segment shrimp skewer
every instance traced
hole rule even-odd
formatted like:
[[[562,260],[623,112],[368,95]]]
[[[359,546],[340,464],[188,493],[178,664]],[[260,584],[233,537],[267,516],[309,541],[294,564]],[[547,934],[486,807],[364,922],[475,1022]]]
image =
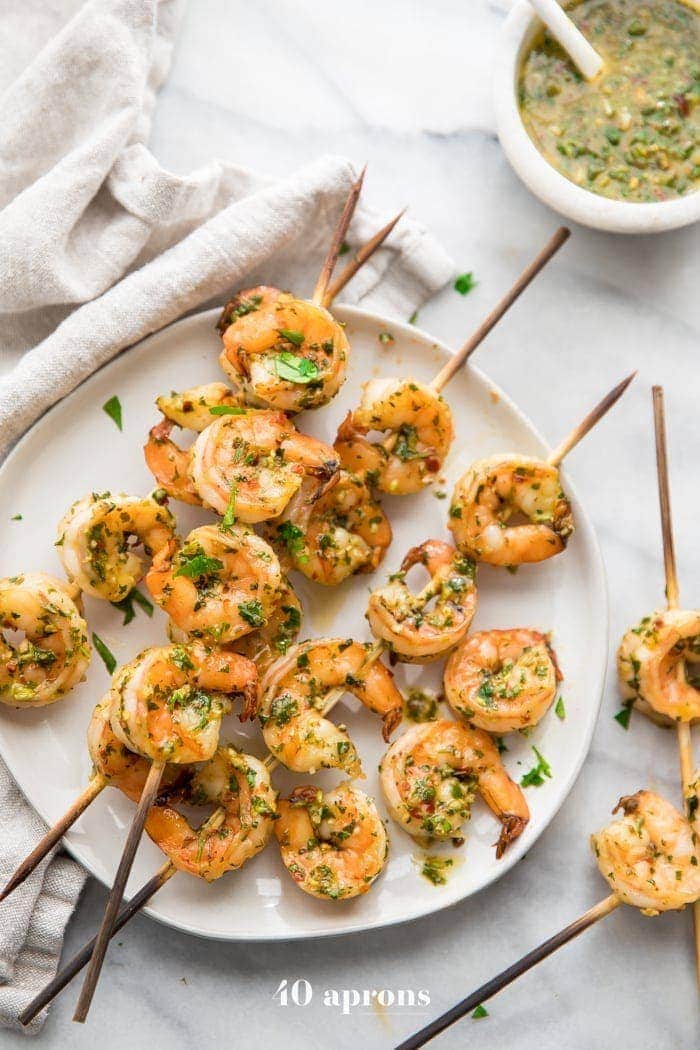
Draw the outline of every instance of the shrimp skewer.
[[[50,1003],[84,967],[90,960],[98,938],[93,938],[59,971],[55,977],[25,1009],[19,1017],[20,1023],[24,1026],[28,1025],[44,1007]],[[169,859],[159,870],[130,900],[116,917],[110,933],[110,938],[132,918],[178,870],[173,860]],[[200,831],[214,830],[220,828],[225,818],[225,810],[219,806],[201,827]],[[378,643],[367,652],[362,668],[364,672],[379,658],[384,649],[383,644]],[[345,692],[345,688],[338,688],[328,693],[322,713],[327,714]],[[261,764],[269,772],[279,764],[277,759],[269,755]]]
[[[449,1010],[400,1044],[395,1050],[417,1050],[454,1023],[491,998],[512,982],[624,903],[641,908],[643,914],[654,915],[667,910],[680,909],[700,897],[700,839],[690,822],[667,801],[650,791],[642,791],[620,800],[614,812],[621,808],[624,815],[591,838],[601,873],[609,882],[614,891],[573,922],[483,985]],[[699,780],[692,785],[693,798],[697,800]]]
[[[675,724],[680,764],[681,785],[684,799],[688,796],[693,778],[691,723],[700,719],[700,691],[687,679],[686,663],[696,664],[700,658],[700,611],[679,609],[679,591],[672,520],[663,388],[655,385],[652,389],[659,500],[661,521],[667,610],[655,612],[625,634],[618,652],[618,674],[624,699],[662,725]],[[697,973],[700,981],[700,902],[693,905],[694,939]]]
[[[222,716],[233,692],[244,696],[243,718],[251,716],[256,711],[257,673],[253,664],[239,655],[208,650],[199,643],[188,647],[169,646],[147,650],[115,673],[110,693],[110,725],[116,736],[130,749],[150,760],[151,764],[126,841],[73,1019],[84,1023],[92,1001],[119,907],[147,817],[155,798],[168,761],[178,764],[209,760],[216,750]]]
[[[336,445],[343,467],[358,474],[381,491],[396,495],[415,493],[434,481],[441,469],[453,440],[452,412],[440,395],[442,390],[526,288],[569,237],[570,231],[562,226],[520,276],[509,291],[468,340],[450,359],[428,385],[413,378],[372,380],[364,384],[360,406],[345,418],[338,431]],[[367,436],[370,431],[383,431],[389,435],[381,442],[370,441]]]
[[[335,320],[328,309],[334,297],[384,240],[399,219],[399,215],[365,245],[331,288],[329,282],[360,193],[364,171],[351,190],[330,245],[311,300],[305,300],[273,287],[263,286],[240,291],[224,307],[217,326],[224,342],[219,364],[234,382],[248,404],[294,413],[326,404],[333,398],[345,380],[350,347],[342,325]]]
[[[571,506],[561,487],[558,465],[620,398],[635,376],[634,372],[610,391],[545,459],[517,454],[497,455],[475,462],[456,483],[450,507],[448,526],[459,549],[466,555],[493,565],[510,567],[521,564],[543,561],[563,551],[574,528]],[[509,526],[508,522],[513,514],[527,517],[527,523]]]
[[[276,806],[276,794],[270,786],[269,777],[259,760],[228,747],[220,748],[209,763],[197,772],[191,784],[188,802],[196,806],[217,800],[220,804],[195,832],[170,806],[154,807],[147,820],[154,841],[170,858],[125,905],[117,917],[111,932],[112,938],[179,869],[208,881],[240,867],[267,844],[271,836]],[[94,937],[71,959],[25,1009],[19,1018],[21,1025],[27,1026],[39,1012],[60,993],[90,960],[96,941]],[[194,859],[192,848],[193,841],[197,844]]]

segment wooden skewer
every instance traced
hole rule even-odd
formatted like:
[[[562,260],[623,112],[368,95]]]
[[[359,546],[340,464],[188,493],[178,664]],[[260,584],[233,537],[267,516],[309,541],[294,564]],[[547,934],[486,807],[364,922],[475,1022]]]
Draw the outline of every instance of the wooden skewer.
[[[97,935],[88,970],[73,1018],[75,1022],[83,1023],[86,1019],[96,987],[115,921],[149,810],[157,794],[166,763],[159,761],[152,764],[127,837],[121,859],[109,897],[101,925]]]
[[[486,983],[435,1020],[397,1046],[395,1050],[417,1050],[468,1013],[491,998],[523,974],[616,909],[621,902],[616,895],[612,894],[599,902],[573,922]]]
[[[91,958],[96,947],[97,936],[83,946],[73,958],[58,972],[54,978],[21,1013],[18,1019],[23,1026],[28,1025],[40,1011],[52,1001],[82,969]],[[177,870],[169,860],[159,870],[128,902],[115,918],[108,939],[124,927],[127,923],[155,894],[172,876]],[[385,648],[384,643],[375,643],[367,653],[362,666],[363,671],[372,665],[381,655]],[[222,823],[226,812],[221,808],[217,808],[203,824],[202,828],[216,827]],[[323,714],[327,714],[347,690],[338,687],[330,693],[323,709]],[[263,762],[270,771],[280,762],[270,753]]]
[[[311,300],[316,305],[323,305],[329,283],[341,248],[356,206],[362,187],[366,169],[365,165],[356,182],[352,186],[320,272]]]
[[[657,467],[657,475],[662,533],[665,579],[665,589],[668,609],[679,608],[679,588],[676,564],[671,507],[665,417],[664,394],[662,386],[654,386],[652,390]],[[686,801],[694,775],[690,722],[684,721],[676,723],[684,811],[687,805]],[[696,901],[692,907],[697,976],[700,984],[700,901]]]
[[[357,251],[336,280],[328,286],[322,301],[323,307],[328,307],[357,272],[382,244],[405,213],[406,209],[402,209],[397,216],[388,223]]]
[[[560,226],[543,248],[521,274],[511,288],[465,343],[449,360],[431,382],[431,386],[438,394],[455,374],[466,362],[474,351],[543,268],[570,237],[570,229]]]
[[[564,458],[583,438],[611,408],[619,399],[638,373],[634,371],[605,396],[555,449],[547,457],[546,462],[553,466],[558,466]]]
[[[92,778],[87,786],[61,818],[49,829],[29,855],[25,858],[11,877],[0,894],[0,902],[8,896],[32,873],[44,858],[106,786],[108,782],[102,775],[98,774]]]
[[[47,1006],[88,963],[93,953],[97,938],[95,937],[82,947],[70,961],[64,965],[51,982],[49,982],[17,1018],[23,1026],[28,1025],[43,1008]],[[167,861],[150,880],[143,885],[118,914],[111,932],[111,938],[126,925],[129,921],[178,870],[171,861]],[[219,806],[200,827],[199,831],[220,827],[225,817],[225,811]]]

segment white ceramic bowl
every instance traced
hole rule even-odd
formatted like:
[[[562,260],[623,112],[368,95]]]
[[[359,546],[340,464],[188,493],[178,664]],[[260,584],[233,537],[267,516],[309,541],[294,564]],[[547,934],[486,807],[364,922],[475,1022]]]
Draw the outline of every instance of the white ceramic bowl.
[[[658,203],[633,203],[608,199],[576,185],[550,165],[539,152],[529,136],[521,120],[517,99],[517,77],[522,57],[542,24],[527,0],[518,0],[507,18],[499,43],[494,72],[495,101],[498,133],[502,148],[515,171],[531,191],[544,202],[566,217],[587,226],[612,232],[638,234],[659,232],[687,225],[700,220],[700,192],[696,191],[686,197]]]

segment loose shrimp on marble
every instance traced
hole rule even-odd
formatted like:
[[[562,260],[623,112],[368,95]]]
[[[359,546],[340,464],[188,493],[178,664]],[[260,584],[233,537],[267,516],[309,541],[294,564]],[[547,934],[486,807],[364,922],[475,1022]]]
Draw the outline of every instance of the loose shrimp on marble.
[[[206,648],[200,641],[186,646],[174,645],[148,648],[115,673],[109,695],[111,728],[119,740],[131,750],[153,761],[183,763],[206,761],[214,754],[218,744],[221,721],[230,708],[233,694],[243,698],[242,720],[253,717],[257,709],[257,670],[252,662],[234,652]]]
[[[422,663],[436,660],[458,644],[468,630],[476,609],[475,563],[441,540],[429,540],[409,551],[403,560],[400,572],[390,576],[388,584],[373,591],[370,596],[366,615],[373,633],[377,638],[386,641],[398,659],[405,662]],[[417,594],[412,594],[405,581],[406,574],[415,565],[423,565],[430,576],[428,584]]]
[[[450,656],[444,674],[445,696],[451,707],[472,725],[492,733],[501,734],[531,727],[540,721],[553,702],[561,676],[554,653],[545,634],[530,629],[517,628],[508,630],[493,630],[475,633],[467,637]]]
[[[145,825],[147,833],[177,869],[211,882],[231,870],[238,869],[265,847],[270,840],[277,815],[276,794],[270,783],[269,772],[261,761],[230,746],[220,746],[206,764],[196,770],[190,782],[186,801],[192,805],[216,805],[222,812],[222,818],[204,829],[191,827],[187,819],[169,804],[158,803],[150,809]]]
[[[501,760],[497,747],[487,733],[453,721],[440,720],[412,726],[389,747],[380,765],[380,783],[392,816],[410,835],[419,840],[458,838],[463,823],[469,819],[474,795],[477,791],[501,823],[502,828],[495,854],[499,859],[510,844],[521,835],[529,820],[529,810],[520,787],[511,780]]]
[[[274,826],[284,865],[301,890],[315,897],[328,900],[345,900],[365,894],[383,869],[388,855],[388,843],[385,828],[373,799],[347,782],[326,793],[311,785],[296,787],[288,798],[279,801],[279,819]]]
[[[91,654],[87,625],[81,613],[78,588],[44,573],[25,573],[0,580],[0,702],[16,708],[44,706],[58,701],[85,677]]]
[[[360,760],[354,745],[345,730],[323,716],[329,692],[338,688],[351,693],[368,709],[382,716],[384,740],[388,739],[402,716],[403,701],[390,670],[380,661],[369,663],[370,644],[334,638],[309,640],[295,645],[268,669],[261,683],[259,715],[266,747],[283,765],[296,772],[312,773],[322,768],[339,768],[352,777],[361,775]]]
[[[251,524],[279,516],[301,486],[305,475],[326,480],[337,472],[338,464],[334,450],[320,441],[299,432],[283,412],[250,409],[241,415],[220,417],[199,435],[192,449],[190,471],[194,486],[204,505],[223,515],[232,504],[237,520]]]
[[[327,485],[321,485],[307,478],[279,519],[267,525],[266,536],[277,549],[283,562],[315,582],[328,586],[336,586],[355,573],[370,573],[379,565],[392,539],[391,526],[379,503],[374,500],[368,488],[357,476],[342,470]]]
[[[187,636],[202,638],[214,644],[226,645],[257,628],[264,627],[278,603],[282,586],[282,575],[278,559],[271,547],[248,527],[232,524],[225,526],[207,525],[194,529],[180,548],[174,540],[156,556],[146,578],[146,584],[153,598]]]
[[[618,677],[623,698],[657,721],[668,722],[688,722],[700,719],[700,611],[673,608],[656,612],[644,619],[624,635],[618,651]]]
[[[110,785],[120,790],[132,801],[136,803],[140,800],[152,763],[128,748],[113,732],[110,721],[111,696],[109,692],[95,707],[88,726],[87,737],[88,750],[93,764],[93,776],[99,776]],[[172,797],[187,776],[187,769],[181,765],[166,764],[159,791]]]
[[[362,477],[369,486],[394,496],[418,492],[434,481],[442,467],[454,436],[451,413],[447,402],[427,384],[411,379],[372,379],[364,384],[360,405],[344,419],[339,429],[335,444],[342,466]],[[366,436],[371,432],[379,432],[384,435],[383,440],[372,441]]]
[[[100,494],[92,493],[73,503],[59,524],[57,546],[59,556],[69,580],[87,594],[112,602],[119,602],[139,583],[146,571],[146,559],[133,548],[140,544],[146,557],[153,558],[173,540],[175,529],[174,520],[168,509],[154,495],[142,497],[106,493]]]
[[[450,508],[448,525],[460,550],[479,561],[499,566],[511,566],[545,560],[561,552],[574,529],[571,506],[562,489],[558,469],[537,458],[515,454],[495,456],[475,462],[456,484]],[[510,522],[513,518],[524,518],[526,523]]]
[[[236,383],[248,404],[274,408],[293,413],[327,404],[335,395],[345,380],[350,347],[342,325],[336,321],[325,307],[268,286],[261,286],[240,292],[225,305],[217,326],[224,340],[220,361],[223,371]]]
[[[700,837],[689,821],[672,805],[654,792],[643,790],[630,796],[622,797],[614,811],[622,810],[623,816],[592,836],[591,843],[600,871],[618,897],[625,903],[641,909],[645,915],[654,915],[663,911],[680,909],[700,898]],[[697,780],[692,799],[694,813],[698,809]]]

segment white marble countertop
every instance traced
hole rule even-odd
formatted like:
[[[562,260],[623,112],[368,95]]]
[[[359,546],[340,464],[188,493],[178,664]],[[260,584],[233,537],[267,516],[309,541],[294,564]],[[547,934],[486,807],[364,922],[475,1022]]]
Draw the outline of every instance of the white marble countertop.
[[[449,342],[465,337],[557,224],[557,217],[525,191],[504,160],[493,130],[489,72],[506,3],[482,0],[356,0],[353,4],[288,0],[250,4],[237,0],[192,0],[183,26],[170,78],[159,100],[151,143],[160,162],[182,173],[218,157],[273,173],[290,170],[322,152],[340,152],[370,165],[365,189],[369,200],[390,212],[405,204],[441,239],[461,270],[472,270],[480,283],[466,299],[449,289],[421,312],[420,324]],[[585,910],[607,892],[591,858],[587,835],[602,824],[620,795],[649,785],[678,800],[676,739],[636,715],[627,733],[612,719],[619,706],[611,668],[590,756],[565,806],[525,859],[500,883],[450,910],[403,927],[322,941],[265,946],[211,943],[184,936],[142,917],[133,921],[110,953],[88,1027],[71,1026],[72,993],[58,1000],[40,1039],[46,1049],[66,1046],[160,1050],[198,1046],[388,1048]],[[678,561],[685,604],[696,604],[699,573],[697,458],[698,342],[700,331],[697,228],[651,238],[621,238],[575,228],[570,243],[479,352],[478,362],[555,441],[615,381],[636,367],[640,377],[607,422],[571,456],[569,469],[599,531],[610,580],[612,652],[623,629],[660,603],[663,585],[650,395],[652,381],[666,387]],[[493,1000],[484,1021],[465,1020],[434,1043],[436,1047],[474,1046],[482,1050],[587,1050],[592,1046],[675,1048],[697,1045],[698,1001],[693,969],[689,912],[652,920],[624,908]],[[357,1009],[348,1017],[321,1003],[324,989],[429,989],[428,1009]],[[106,893],[91,881],[66,937],[67,954],[95,930]],[[310,1007],[282,1007],[272,995],[283,979],[307,978],[316,992]],[[22,1037],[2,1031],[0,1046],[19,1046]]]

